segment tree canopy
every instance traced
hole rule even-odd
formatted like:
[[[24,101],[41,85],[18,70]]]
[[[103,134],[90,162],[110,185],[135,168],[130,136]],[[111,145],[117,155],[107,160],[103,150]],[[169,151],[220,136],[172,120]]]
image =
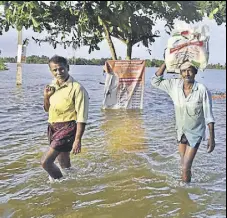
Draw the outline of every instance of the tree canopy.
[[[142,44],[151,52],[150,47],[160,35],[160,31],[154,30],[157,20],[161,20],[165,21],[165,29],[168,34],[173,28],[174,22],[176,19],[185,21],[187,23],[201,21],[204,16],[208,16],[212,19],[215,19],[218,25],[226,22],[225,18],[226,12],[226,2],[218,1],[208,1],[204,2],[200,1],[51,1],[47,2],[39,1],[0,1],[0,6],[2,5],[4,10],[0,14],[0,35],[8,31],[10,27],[20,30],[24,27],[26,29],[33,28],[34,32],[42,33],[44,31],[48,32],[46,37],[32,38],[38,43],[49,42],[55,49],[58,44],[62,45],[66,48],[71,46],[75,49],[83,45],[89,46],[89,53],[95,50],[100,50],[98,44],[105,39],[106,39],[110,48],[112,59],[117,59],[117,56],[112,38],[116,38],[123,42],[127,47],[126,54],[127,59],[131,59],[133,46]]]

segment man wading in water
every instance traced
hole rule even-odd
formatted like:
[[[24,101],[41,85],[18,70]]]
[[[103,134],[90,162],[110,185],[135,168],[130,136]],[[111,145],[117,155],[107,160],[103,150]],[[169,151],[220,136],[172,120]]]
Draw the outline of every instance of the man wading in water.
[[[52,74],[55,79],[52,84],[45,87],[44,92],[44,109],[49,114],[48,123],[48,137],[50,145],[49,149],[42,158],[41,162],[42,166],[48,173],[52,179],[58,179],[63,176],[60,170],[54,163],[56,157],[62,169],[71,167],[70,158],[70,150],[75,155],[81,152],[81,141],[85,128],[88,117],[88,111],[89,99],[88,94],[84,87],[71,76],[69,74],[69,66],[66,59],[60,56],[54,56],[49,61],[49,67]]]
[[[181,65],[180,69],[181,79],[164,79],[163,76],[166,66],[167,65],[163,64],[156,73],[151,82],[153,86],[162,90],[168,93],[172,99],[174,104],[175,110],[176,123],[177,135],[179,146],[179,152],[181,157],[182,173],[182,180],[185,182],[191,182],[191,169],[194,158],[197,152],[199,146],[201,142],[205,135],[206,125],[208,125],[210,137],[209,136],[207,148],[208,153],[212,152],[215,146],[214,123],[214,119],[212,111],[212,101],[211,94],[204,85],[199,83],[195,81],[195,76],[197,73],[197,69],[188,62],[186,62]]]

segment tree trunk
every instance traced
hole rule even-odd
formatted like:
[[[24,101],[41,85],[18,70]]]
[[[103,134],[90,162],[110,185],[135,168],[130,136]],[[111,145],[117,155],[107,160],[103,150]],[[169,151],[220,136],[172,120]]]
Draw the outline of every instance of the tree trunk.
[[[127,53],[126,60],[131,60],[132,52],[132,43],[130,40],[127,44]]]
[[[117,57],[115,48],[109,32],[106,25],[105,25],[103,21],[103,25],[105,32],[105,36],[109,46],[111,52],[112,58],[113,60],[117,60]]]
[[[21,63],[22,49],[22,30],[20,31],[18,31],[18,49],[17,62],[17,66],[16,81],[16,85],[22,85],[22,67]]]

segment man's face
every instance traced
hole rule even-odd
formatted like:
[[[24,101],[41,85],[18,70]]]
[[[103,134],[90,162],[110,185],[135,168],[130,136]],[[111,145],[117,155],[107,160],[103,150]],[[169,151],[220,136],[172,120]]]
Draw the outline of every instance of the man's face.
[[[189,82],[187,83],[191,83],[194,82],[195,78],[195,74],[196,76],[194,69],[191,67],[181,70],[181,75],[184,81]]]
[[[62,63],[58,63],[50,62],[49,65],[50,70],[52,74],[59,82],[63,82],[66,81],[69,75],[68,70],[69,72],[69,66]]]

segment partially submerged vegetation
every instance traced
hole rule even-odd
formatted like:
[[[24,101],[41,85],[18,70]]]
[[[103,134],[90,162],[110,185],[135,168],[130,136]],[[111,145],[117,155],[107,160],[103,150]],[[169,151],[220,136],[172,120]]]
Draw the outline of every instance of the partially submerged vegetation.
[[[4,62],[0,59],[0,71],[7,70],[8,69]]]

